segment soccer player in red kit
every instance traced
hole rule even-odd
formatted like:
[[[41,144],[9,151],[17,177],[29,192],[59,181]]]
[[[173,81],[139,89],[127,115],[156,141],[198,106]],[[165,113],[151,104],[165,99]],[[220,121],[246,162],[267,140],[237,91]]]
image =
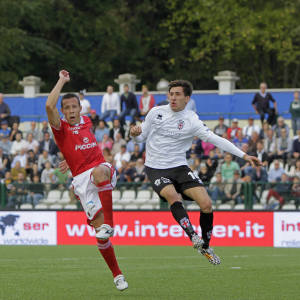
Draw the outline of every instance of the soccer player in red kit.
[[[58,110],[56,106],[62,89],[65,84],[71,80],[68,71],[62,70],[59,74],[59,79],[55,86],[49,95],[46,104],[46,109],[49,121],[57,144],[64,156],[73,176],[73,180],[72,184],[75,194],[80,201],[87,216],[88,224],[95,228],[98,248],[111,271],[113,275],[115,284],[118,290],[123,290],[129,287],[119,267],[115,255],[113,247],[109,239],[113,234],[112,201],[112,190],[116,184],[116,177],[114,169],[109,163],[105,162],[104,158],[98,146],[94,135],[92,131],[92,124],[90,120],[87,116],[80,116],[81,108],[79,98],[74,94],[67,94],[62,97],[61,104],[61,108],[64,118],[60,118]]]

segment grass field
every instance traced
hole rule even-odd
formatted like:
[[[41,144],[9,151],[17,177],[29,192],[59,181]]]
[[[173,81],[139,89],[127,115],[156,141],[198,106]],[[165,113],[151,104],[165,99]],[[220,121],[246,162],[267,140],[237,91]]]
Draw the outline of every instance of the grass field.
[[[286,299],[300,299],[300,249],[292,249],[220,247],[215,249],[222,259],[222,263],[219,267],[211,265],[200,255],[190,247],[124,246],[115,247],[120,265],[129,283],[129,289],[121,293],[114,287],[112,277],[95,246],[56,246],[50,247],[0,246],[0,300],[14,299],[27,300],[71,300],[116,299],[172,299],[195,300],[193,299],[220,300],[232,299],[236,300],[257,299],[261,300]]]

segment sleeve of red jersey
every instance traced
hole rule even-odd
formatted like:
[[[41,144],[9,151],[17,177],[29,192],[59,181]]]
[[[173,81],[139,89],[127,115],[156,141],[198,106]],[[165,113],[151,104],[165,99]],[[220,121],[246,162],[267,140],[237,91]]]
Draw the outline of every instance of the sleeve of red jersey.
[[[53,134],[55,138],[55,140],[59,140],[63,138],[63,122],[64,121],[60,120],[60,128],[57,128],[53,127],[50,123],[50,126],[52,130]]]

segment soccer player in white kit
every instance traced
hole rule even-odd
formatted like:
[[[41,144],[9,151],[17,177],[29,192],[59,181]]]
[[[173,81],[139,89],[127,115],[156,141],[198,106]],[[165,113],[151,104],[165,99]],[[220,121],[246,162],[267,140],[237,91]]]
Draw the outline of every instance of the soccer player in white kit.
[[[113,247],[109,239],[113,235],[112,196],[112,190],[116,183],[116,177],[114,169],[110,164],[106,162],[97,144],[97,142],[92,130],[92,124],[88,116],[80,116],[81,107],[79,97],[75,94],[67,94],[62,97],[61,104],[61,108],[64,118],[60,118],[58,110],[56,106],[62,89],[65,84],[71,80],[68,71],[62,70],[59,74],[59,80],[49,95],[46,104],[46,109],[49,121],[57,144],[63,154],[66,161],[73,175],[73,180],[72,184],[75,194],[80,201],[87,216],[88,224],[95,228],[98,249],[111,271],[114,278],[114,282],[118,290],[123,290],[129,287],[118,265],[115,255]]]
[[[205,142],[209,142],[222,149],[244,159],[252,165],[262,165],[258,158],[246,154],[227,140],[215,134],[200,120],[195,112],[185,109],[192,93],[192,86],[190,82],[183,80],[176,80],[169,83],[169,105],[158,106],[151,109],[141,126],[132,127],[130,133],[133,138],[138,142],[146,142],[146,173],[154,189],[159,195],[163,199],[168,201],[173,216],[189,237],[193,244],[194,248],[207,258],[210,263],[215,264],[220,264],[220,259],[209,246],[213,228],[213,219],[212,202],[199,177],[194,174],[187,164],[186,157],[186,153],[191,147],[193,138],[196,136]],[[194,200],[200,207],[200,225],[202,232],[202,240],[194,230],[191,224],[187,213],[182,204],[180,193],[184,199]]]

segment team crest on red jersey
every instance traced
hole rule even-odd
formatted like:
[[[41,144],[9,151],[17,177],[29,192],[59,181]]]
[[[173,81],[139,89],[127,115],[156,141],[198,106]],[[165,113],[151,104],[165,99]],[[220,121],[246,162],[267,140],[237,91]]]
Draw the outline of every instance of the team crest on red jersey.
[[[178,128],[179,130],[183,129],[184,125],[184,120],[179,120],[178,123]]]

